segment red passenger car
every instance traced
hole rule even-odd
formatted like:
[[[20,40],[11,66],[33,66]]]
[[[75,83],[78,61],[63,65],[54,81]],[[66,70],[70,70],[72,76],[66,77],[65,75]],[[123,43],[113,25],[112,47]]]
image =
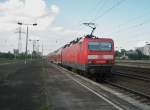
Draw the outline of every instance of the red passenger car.
[[[61,57],[62,48],[59,49],[49,54],[48,55],[48,61],[58,64],[61,64],[62,62],[62,55]]]

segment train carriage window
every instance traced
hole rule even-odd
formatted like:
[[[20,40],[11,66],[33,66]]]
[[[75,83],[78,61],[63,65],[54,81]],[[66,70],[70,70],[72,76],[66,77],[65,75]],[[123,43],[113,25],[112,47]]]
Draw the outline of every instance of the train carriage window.
[[[88,47],[89,50],[104,51],[108,51],[112,50],[112,43],[110,42],[89,42]]]

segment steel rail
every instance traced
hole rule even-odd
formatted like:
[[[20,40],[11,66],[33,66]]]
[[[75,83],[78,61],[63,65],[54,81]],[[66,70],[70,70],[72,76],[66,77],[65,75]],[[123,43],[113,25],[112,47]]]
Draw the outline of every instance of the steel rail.
[[[122,86],[111,82],[106,80],[103,82],[107,82],[106,83],[119,88],[131,93],[136,94],[145,98],[149,99],[150,101],[150,96],[146,94],[142,93],[138,91],[136,91],[132,89],[125,87]]]
[[[117,75],[126,77],[134,79],[143,80],[141,81],[146,81],[150,82],[150,77],[141,76],[141,75],[130,74],[117,71],[116,73],[112,73],[113,75]]]

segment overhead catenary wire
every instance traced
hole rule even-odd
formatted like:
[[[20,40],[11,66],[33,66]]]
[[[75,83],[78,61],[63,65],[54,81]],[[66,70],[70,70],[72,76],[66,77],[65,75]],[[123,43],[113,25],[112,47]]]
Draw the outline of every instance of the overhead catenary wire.
[[[129,20],[125,22],[120,24],[117,26],[113,28],[114,29],[115,28],[120,30],[112,31],[115,32],[120,32],[125,31],[133,28],[137,28],[142,26],[148,23],[149,23],[150,19],[147,19],[143,21],[140,23],[135,24],[132,26],[127,26],[130,25],[132,23],[136,22],[134,21],[139,21],[141,19],[145,18],[145,16],[147,16],[149,12],[147,12],[143,14],[135,17],[131,19],[129,19]],[[129,23],[130,23],[130,24],[129,25]],[[121,31],[121,30],[122,30],[123,31]]]
[[[145,18],[145,16],[149,15],[149,12],[147,12],[143,14],[130,19],[125,22],[119,24],[118,27],[122,27],[128,25],[130,23],[135,22],[143,18]]]
[[[129,25],[131,26],[124,27],[116,31],[114,31],[111,33],[109,33],[109,35],[112,34],[117,34],[123,32],[127,32],[125,31],[136,29],[149,23],[150,23],[150,19],[147,19],[137,24]],[[137,32],[138,32],[138,31],[137,30]]]
[[[95,17],[100,13],[101,13],[104,8],[108,2],[105,0],[102,1],[104,2],[100,3],[102,4],[98,6],[98,9],[95,13]]]
[[[119,1],[112,6],[106,10],[101,14],[98,16],[94,17],[94,19],[92,19],[92,22],[97,20],[101,18],[105,15],[111,11],[115,8],[122,4],[122,3],[126,1],[127,0],[121,0]]]
[[[93,6],[95,7],[92,9],[90,9],[91,13],[92,13],[94,14],[89,17],[89,13],[88,16],[89,18],[93,18],[91,17],[95,16],[102,11],[105,6],[108,2],[105,0],[99,0],[97,4]],[[85,21],[84,20],[84,22],[85,22]]]

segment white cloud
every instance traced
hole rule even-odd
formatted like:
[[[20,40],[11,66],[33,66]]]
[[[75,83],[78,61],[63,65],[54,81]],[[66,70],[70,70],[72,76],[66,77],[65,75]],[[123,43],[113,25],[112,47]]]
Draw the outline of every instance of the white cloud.
[[[139,41],[136,45],[136,47],[142,47],[146,45],[146,41]]]
[[[50,30],[55,32],[62,31],[64,28],[60,26],[59,26],[58,27],[54,27]]]
[[[3,51],[7,51],[12,50],[15,48],[17,48],[18,40],[18,35],[14,33],[18,27],[18,26],[17,22],[30,23],[35,23],[35,21],[38,25],[35,27],[29,27],[29,39],[41,39],[41,41],[46,42],[48,42],[44,44],[47,50],[44,52],[49,53],[49,50],[54,50],[58,48],[56,47],[61,47],[66,41],[70,41],[71,40],[75,37],[75,33],[77,33],[77,30],[67,29],[61,26],[56,26],[54,25],[58,14],[60,13],[60,10],[58,6],[53,4],[51,6],[47,6],[45,1],[43,0],[8,0],[4,2],[0,2],[0,32],[1,36],[0,39],[0,43],[2,43],[3,43],[3,47],[1,46],[0,45],[0,50]],[[24,51],[25,47],[25,36],[26,35],[22,34],[22,51]],[[2,42],[6,41],[7,39],[7,45],[4,46],[5,43]],[[25,25],[23,28],[24,32],[26,30]],[[56,44],[56,40],[58,40],[59,44],[60,45]],[[51,47],[50,45],[51,43]]]
[[[2,45],[3,43],[3,46],[1,46],[0,47],[0,51],[6,51],[13,50],[13,48],[17,48],[18,36],[19,35],[15,34],[16,28],[18,28],[18,26],[17,22],[19,21],[25,23],[35,23],[35,21],[38,25],[35,27],[30,26],[29,37],[30,38],[37,38],[37,36],[33,36],[32,34],[32,30],[36,30],[36,33],[42,33],[42,32],[51,28],[53,28],[53,23],[55,20],[60,11],[59,7],[56,5],[52,4],[51,6],[47,6],[46,2],[43,0],[6,0],[8,1],[0,2],[0,36],[1,34],[0,40],[0,44]],[[22,40],[23,46],[22,51],[24,51],[24,45],[25,47],[24,41],[25,36],[26,35],[22,34]],[[6,44],[4,42],[5,41],[9,42]],[[47,37],[48,35],[48,30],[47,32]],[[22,27],[25,28],[25,27],[26,26]],[[23,30],[25,30],[24,28]],[[4,44],[6,45],[4,46]]]
[[[19,0],[8,0],[8,1],[0,3],[0,13],[2,13],[2,15],[0,17],[0,31],[8,30],[12,30],[16,27],[16,23],[19,21],[26,23],[32,23],[37,22],[38,24],[37,30],[41,30],[45,29],[53,23],[56,17],[59,12],[59,7],[55,5],[52,5],[49,7],[48,8],[44,0],[23,0],[25,1]]]
[[[59,9],[56,5],[52,5],[51,7],[51,11],[54,13],[58,13],[57,14],[59,13]]]

